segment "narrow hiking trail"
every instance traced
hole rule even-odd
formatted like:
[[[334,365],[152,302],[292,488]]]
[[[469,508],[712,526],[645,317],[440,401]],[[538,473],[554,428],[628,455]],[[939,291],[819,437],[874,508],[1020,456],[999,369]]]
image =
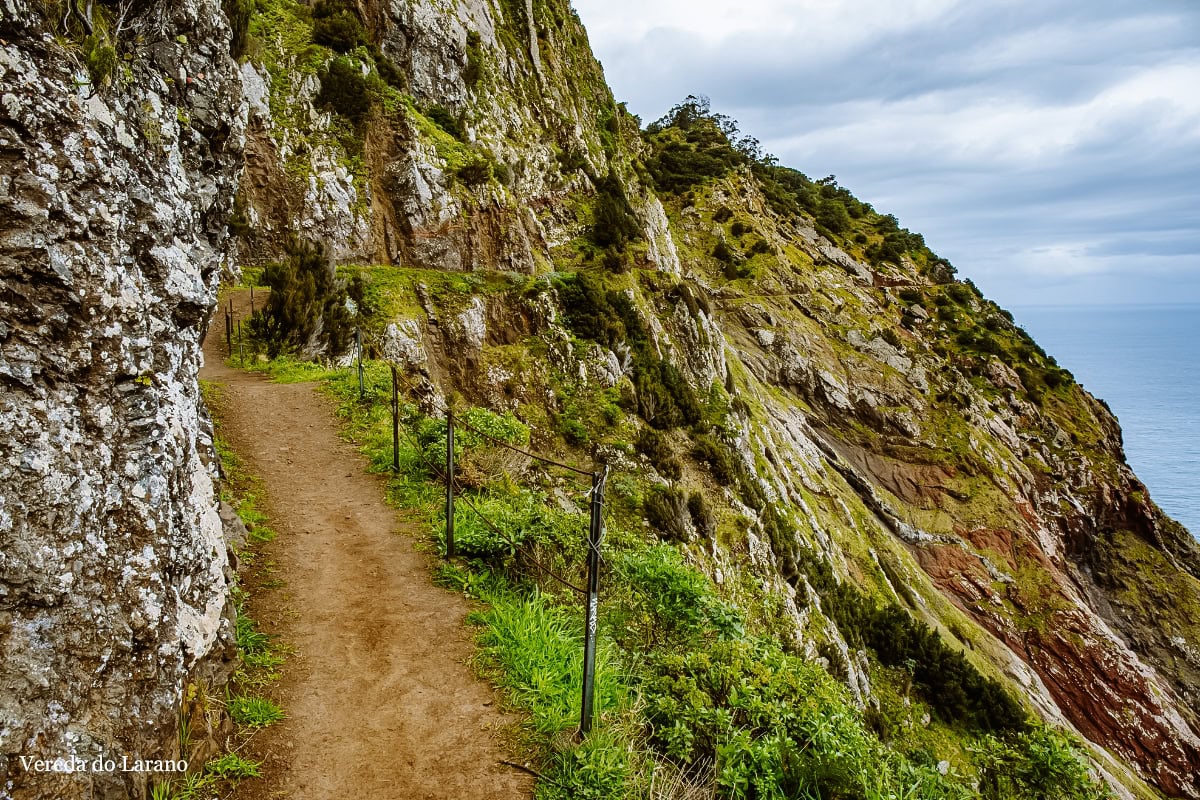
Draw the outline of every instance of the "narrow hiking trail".
[[[221,386],[221,434],[265,486],[265,506],[278,538],[262,547],[260,559],[271,559],[280,587],[253,591],[250,610],[264,632],[279,637],[293,650],[282,668],[282,679],[272,690],[288,717],[257,734],[243,754],[263,762],[263,779],[243,781],[236,798],[421,800],[529,798],[530,778],[498,762],[507,756],[497,735],[513,721],[496,707],[493,694],[465,665],[473,649],[463,621],[469,605],[429,582],[429,558],[413,549],[412,533],[384,501],[382,481],[364,473],[364,460],[338,436],[331,401],[315,392],[312,384],[273,384],[264,378],[227,367],[219,312],[206,342],[203,378]]]

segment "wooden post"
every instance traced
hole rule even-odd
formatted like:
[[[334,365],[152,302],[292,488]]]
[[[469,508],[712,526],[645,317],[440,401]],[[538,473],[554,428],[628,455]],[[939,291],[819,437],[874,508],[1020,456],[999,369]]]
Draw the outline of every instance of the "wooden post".
[[[585,619],[585,640],[580,734],[585,736],[591,731],[593,714],[597,628],[598,624],[598,594],[599,548],[603,530],[603,493],[609,467],[605,463],[600,472],[593,473],[591,515],[588,537],[587,564],[588,568]]]

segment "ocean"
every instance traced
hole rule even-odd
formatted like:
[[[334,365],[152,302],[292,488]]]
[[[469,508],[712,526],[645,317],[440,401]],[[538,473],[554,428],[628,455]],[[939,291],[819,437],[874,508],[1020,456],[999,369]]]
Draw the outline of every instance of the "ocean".
[[[1016,319],[1059,364],[1072,372],[1079,383],[1109,404],[1121,423],[1127,459],[1157,504],[1200,539],[1200,314],[1200,305],[1172,306],[1120,306],[1020,307],[1012,310]]]

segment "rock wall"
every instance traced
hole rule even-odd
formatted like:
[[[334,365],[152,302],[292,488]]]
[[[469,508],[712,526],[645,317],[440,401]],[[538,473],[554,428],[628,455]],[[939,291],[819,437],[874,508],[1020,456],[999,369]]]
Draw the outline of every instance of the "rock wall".
[[[0,11],[0,449],[0,798],[147,797],[151,776],[144,773],[34,771],[21,759],[169,759],[178,757],[177,719],[187,683],[221,683],[228,670],[232,638],[225,549],[215,493],[210,434],[198,390],[199,347],[218,281],[243,145],[241,86],[229,51],[230,29],[216,0],[169,0],[148,4],[96,4],[96,15],[106,14],[115,48],[110,72],[89,68],[85,43],[62,28],[67,6],[4,0]]]
[[[352,4],[363,17],[374,56],[364,57],[362,47],[345,56],[374,81],[372,111],[352,125],[319,101],[323,65],[314,63],[311,20],[286,9],[258,16],[253,29],[261,45],[242,68],[249,98],[248,159],[240,196],[249,224],[244,251],[246,263],[278,260],[290,235],[321,242],[338,263],[398,264],[457,271],[492,269],[531,273],[551,265],[557,249],[581,234],[593,221],[591,205],[599,183],[611,177],[624,191],[646,240],[635,259],[677,273],[678,261],[660,202],[636,178],[630,153],[640,145],[636,123],[615,103],[579,20],[566,2],[529,3],[480,0],[417,2],[369,0]],[[376,71],[385,61],[395,73],[386,86]]]

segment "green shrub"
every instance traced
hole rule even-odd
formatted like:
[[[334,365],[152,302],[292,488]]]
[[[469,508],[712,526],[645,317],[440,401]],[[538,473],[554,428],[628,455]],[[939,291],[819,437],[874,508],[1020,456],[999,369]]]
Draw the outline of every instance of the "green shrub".
[[[474,187],[488,183],[493,178],[493,169],[491,160],[484,155],[475,153],[467,161],[456,169],[455,175],[465,186]]]
[[[896,603],[878,604],[870,600],[858,589],[847,583],[834,585],[826,566],[811,562],[805,565],[811,581],[820,588],[827,601],[823,606],[848,642],[869,647],[885,667],[901,667],[910,663],[916,665],[913,674],[913,686],[943,720],[953,723],[961,722],[983,731],[1024,731],[1027,725],[1027,716],[1018,702],[996,681],[981,674],[962,653],[946,644],[935,630],[913,618]]]
[[[562,416],[559,421],[559,429],[567,443],[577,446],[585,444],[590,440],[590,436],[587,426],[580,420],[576,416]]]
[[[424,110],[423,115],[456,140],[465,141],[466,137],[460,118],[441,105],[433,104]]]
[[[848,230],[852,224],[851,218],[844,204],[839,199],[826,198],[822,201],[816,216],[816,221],[827,229],[836,234],[841,234]]]
[[[283,263],[267,266],[261,281],[272,289],[262,308],[250,320],[251,334],[267,343],[269,354],[273,357],[290,350],[309,352],[325,351],[331,354],[341,354],[349,344],[352,326],[352,319],[346,305],[346,288],[325,256],[322,246],[296,241],[289,246],[289,257]]]
[[[482,626],[477,641],[486,660],[503,669],[497,676],[498,684],[506,689],[510,700],[530,715],[529,725],[538,733],[552,735],[575,728],[579,719],[579,693],[582,682],[582,620],[538,593],[523,597],[507,593],[490,592],[483,597],[489,607],[472,615],[468,620]],[[600,715],[617,708],[624,702],[626,693],[611,642],[602,636],[598,642],[596,676],[596,714]]]
[[[610,247],[621,253],[628,243],[641,237],[640,225],[619,179],[611,172],[595,182],[596,195],[593,224],[591,228],[591,240],[601,247]]]
[[[237,695],[230,698],[226,704],[232,720],[239,725],[254,729],[263,728],[284,718],[284,713],[277,704],[267,698]]]
[[[331,61],[320,75],[321,88],[316,99],[318,105],[330,109],[357,124],[361,122],[370,110],[371,98],[366,79],[358,63],[346,57],[340,57]]]
[[[699,461],[707,465],[715,480],[722,486],[729,486],[734,484],[737,479],[736,471],[728,449],[709,434],[701,434],[694,437],[692,455]]]
[[[686,424],[695,424],[701,418],[700,407],[692,390],[674,364],[654,356],[645,348],[638,351],[635,361],[633,379],[637,394],[639,414],[656,428],[667,429]]]
[[[643,513],[651,526],[670,539],[677,541],[687,541],[689,532],[688,525],[689,515],[686,502],[686,497],[682,490],[674,487],[654,486],[643,499]]]
[[[229,22],[232,34],[230,44],[230,56],[237,60],[245,53],[247,45],[250,17],[255,8],[255,0],[222,0],[222,8]]]
[[[749,800],[804,798],[964,797],[930,766],[918,767],[888,753],[866,729],[842,687],[820,668],[782,653],[775,645],[737,640],[711,642],[705,649],[654,655],[649,665],[652,675],[643,685],[653,746],[684,767],[711,764],[721,797]]]
[[[366,33],[356,10],[340,0],[320,0],[313,9],[313,26],[312,39],[314,43],[326,46],[339,53],[345,54],[366,42]]]
[[[965,284],[955,282],[950,284],[946,290],[946,295],[955,303],[962,306],[968,306],[975,296]]]
[[[711,112],[707,98],[690,96],[646,129],[646,138],[650,146],[650,154],[645,163],[657,190],[679,194],[697,184],[723,175],[733,168],[747,164],[751,160],[733,144],[738,131],[730,118]]]
[[[661,476],[670,480],[679,480],[682,476],[682,465],[677,457],[666,436],[653,428],[644,427],[639,432],[635,442],[635,447],[638,452],[646,456],[654,468]]]
[[[399,67],[390,59],[376,51],[374,58],[376,69],[381,79],[388,85],[402,92],[407,91],[408,85],[407,77]]]
[[[716,530],[716,520],[712,510],[702,494],[698,492],[694,492],[689,495],[687,505],[690,517],[697,531],[702,535],[709,536]]]
[[[629,588],[629,613],[618,628],[642,635],[638,638],[637,649],[646,639],[659,646],[673,647],[679,643],[699,637],[735,638],[743,633],[744,623],[735,611],[716,596],[710,581],[695,569],[686,564],[677,549],[661,543],[650,548],[619,554],[612,559],[614,568]]]
[[[1045,384],[1051,390],[1060,388],[1069,385],[1073,382],[1073,375],[1067,370],[1057,367],[1050,367],[1043,372],[1042,377]]]
[[[902,339],[895,329],[889,327],[883,329],[880,334],[881,338],[893,347],[899,349],[903,349]]]
[[[233,210],[227,224],[231,236],[246,237],[252,232],[248,214],[246,212],[246,206],[243,194],[240,191],[235,197]]]
[[[104,88],[108,86],[118,61],[116,49],[104,34],[96,33],[86,37],[83,42],[83,50],[86,64],[92,85],[97,88]]]
[[[463,72],[463,78],[468,87],[474,87],[483,76],[483,53],[480,36],[477,31],[468,31],[466,39],[466,65]]]
[[[221,757],[208,762],[205,766],[205,772],[218,778],[235,782],[252,777],[260,777],[261,762],[250,761],[234,753],[228,753]]]
[[[712,251],[712,256],[724,264],[733,264],[735,261],[735,252],[728,244],[724,238],[719,238]]]
[[[621,740],[620,734],[614,730],[596,729],[578,746],[558,755],[546,781],[539,786],[538,800],[617,800],[626,796],[626,785],[631,776],[628,743]]]
[[[695,424],[701,418],[701,408],[692,389],[675,366],[657,356],[652,342],[631,300],[623,294],[605,291],[602,282],[594,276],[584,273],[558,283],[565,321],[577,337],[592,340],[613,349],[625,341],[633,351],[632,379],[635,390],[636,409],[643,419],[658,429],[667,429],[683,424]]]
[[[1104,800],[1112,796],[1106,785],[1091,773],[1088,764],[1075,744],[1063,734],[1039,724],[1018,736],[1002,740],[991,737],[983,738],[975,750],[980,769],[979,794],[986,800],[1040,800],[1045,797],[1066,800]]]
[[[756,238],[750,246],[748,252],[752,255],[766,254],[773,251],[772,245],[764,239],[760,238]]]
[[[626,339],[625,327],[608,301],[607,293],[602,282],[591,274],[581,273],[574,280],[561,284],[559,288],[560,300],[564,313],[565,322],[578,338],[591,340],[611,349]]]

